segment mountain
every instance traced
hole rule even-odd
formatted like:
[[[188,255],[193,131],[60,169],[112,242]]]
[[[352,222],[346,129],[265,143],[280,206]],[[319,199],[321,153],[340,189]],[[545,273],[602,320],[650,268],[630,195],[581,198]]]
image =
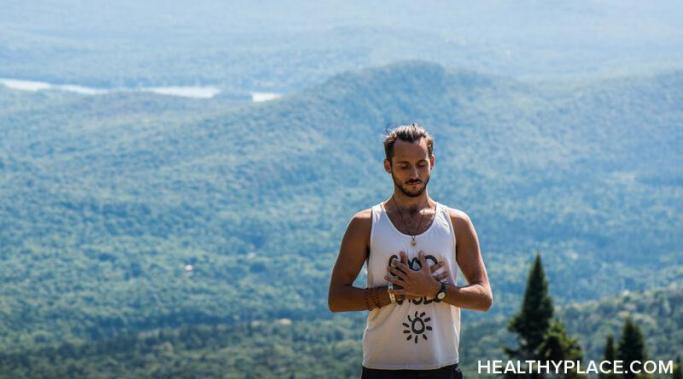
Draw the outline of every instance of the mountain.
[[[506,316],[515,310],[522,292],[527,264],[537,249],[542,252],[555,297],[564,302],[592,300],[630,290],[657,288],[682,278],[682,181],[683,72],[677,71],[652,76],[615,78],[596,82],[528,82],[463,70],[452,70],[424,61],[410,61],[335,76],[323,83],[274,101],[246,106],[144,95],[145,100],[118,93],[93,97],[54,93],[21,94],[0,90],[0,189],[0,252],[3,256],[0,331],[0,346],[8,352],[66,341],[81,342],[105,340],[119,334],[181,325],[239,323],[248,320],[319,320],[331,317],[327,309],[327,286],[341,237],[351,215],[390,196],[391,182],[382,169],[382,133],[387,126],[417,121],[434,133],[437,162],[429,190],[437,201],[466,211],[475,222],[496,300],[489,314],[463,311],[465,320]]]

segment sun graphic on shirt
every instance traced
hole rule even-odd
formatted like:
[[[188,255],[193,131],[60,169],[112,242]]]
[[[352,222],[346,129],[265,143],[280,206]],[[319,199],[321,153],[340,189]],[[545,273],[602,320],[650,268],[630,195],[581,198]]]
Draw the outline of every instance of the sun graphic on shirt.
[[[430,317],[423,318],[426,314],[425,312],[419,313],[419,311],[416,311],[413,319],[410,315],[407,316],[409,323],[404,322],[403,325],[407,328],[403,330],[403,334],[407,334],[406,340],[411,340],[412,338],[417,345],[420,335],[425,340],[427,340],[426,331],[431,331],[432,327],[426,324],[432,321]]]

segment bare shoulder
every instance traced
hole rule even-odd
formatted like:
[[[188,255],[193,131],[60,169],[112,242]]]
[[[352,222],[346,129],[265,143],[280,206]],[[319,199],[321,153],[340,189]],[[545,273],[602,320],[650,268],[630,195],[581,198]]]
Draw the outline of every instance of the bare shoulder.
[[[372,214],[372,208],[368,208],[363,210],[359,211],[353,215],[353,219],[355,219],[367,222],[367,221],[371,220]]]
[[[349,223],[346,231],[342,240],[340,251],[340,259],[346,268],[356,267],[360,266],[367,256],[370,242],[370,236],[372,224],[372,216],[371,209],[365,209],[354,214]],[[349,277],[353,275],[349,272]]]
[[[370,232],[371,227],[372,223],[372,212],[371,207],[363,210],[356,212],[352,217],[348,227],[349,231],[353,230],[356,233]]]
[[[472,226],[472,222],[470,216],[466,212],[459,209],[455,208],[448,207],[449,214],[452,222],[455,229],[462,230],[463,228],[468,229]]]
[[[339,254],[333,270],[330,285],[330,291],[339,286],[346,285],[351,285],[357,277],[369,253],[369,238],[372,222],[371,209],[365,209],[354,214],[349,223],[346,231],[342,239]]]

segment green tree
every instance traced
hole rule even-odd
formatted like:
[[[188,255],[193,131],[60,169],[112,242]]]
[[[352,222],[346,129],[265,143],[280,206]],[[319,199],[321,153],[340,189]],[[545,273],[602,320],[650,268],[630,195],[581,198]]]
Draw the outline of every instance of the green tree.
[[[539,347],[539,358],[544,361],[581,361],[583,357],[583,353],[577,339],[569,336],[566,332],[564,324],[559,319],[553,319],[542,343]],[[579,378],[584,376],[577,374],[575,369],[563,376],[567,378]]]
[[[540,359],[539,348],[543,343],[554,313],[553,303],[548,290],[548,283],[543,270],[540,254],[537,253],[534,263],[529,274],[521,310],[513,317],[508,326],[508,330],[517,334],[518,347],[514,349],[505,347],[504,351],[511,359],[524,360],[536,360]],[[544,377],[541,375],[532,375],[532,377]],[[515,377],[508,374],[507,377]]]
[[[621,338],[618,345],[618,359],[623,361],[625,371],[630,371],[629,368],[632,362],[637,361],[644,362],[647,358],[644,339],[643,335],[640,329],[633,321],[630,317],[627,317],[623,329]],[[632,379],[638,376],[632,372],[624,372],[624,379]]]
[[[676,360],[674,367],[674,369],[672,375],[672,379],[683,379],[683,375],[681,366],[681,362],[680,357],[677,357]]]
[[[607,337],[604,353],[603,361],[614,362],[616,359],[616,353],[614,345],[614,339],[611,333]],[[602,373],[598,374],[600,379],[615,379],[619,376],[614,373]]]

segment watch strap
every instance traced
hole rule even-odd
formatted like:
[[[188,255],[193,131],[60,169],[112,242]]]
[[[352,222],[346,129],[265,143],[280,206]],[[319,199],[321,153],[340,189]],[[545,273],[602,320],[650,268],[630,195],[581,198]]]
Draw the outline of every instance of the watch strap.
[[[445,293],[447,292],[447,283],[445,282],[440,282],[440,286],[439,289],[434,297],[434,298],[439,299],[439,296],[442,292]]]

